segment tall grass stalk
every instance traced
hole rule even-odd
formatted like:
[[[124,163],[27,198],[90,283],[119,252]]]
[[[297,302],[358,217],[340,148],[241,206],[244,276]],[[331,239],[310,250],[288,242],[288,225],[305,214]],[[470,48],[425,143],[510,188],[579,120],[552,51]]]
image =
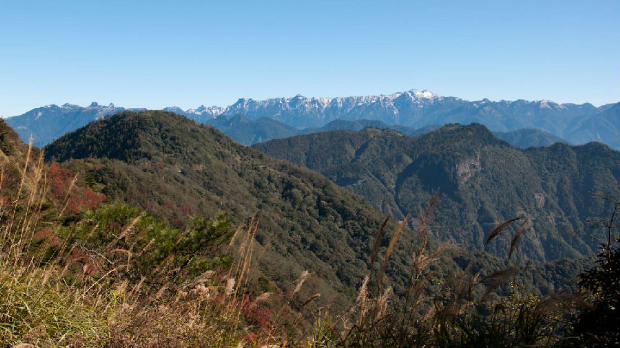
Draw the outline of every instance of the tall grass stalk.
[[[247,285],[254,266],[257,243],[255,239],[259,218],[256,214],[245,231],[241,248],[235,252],[239,256],[228,277],[210,276],[193,283],[187,279],[183,269],[178,269],[174,253],[164,257],[148,271],[138,264],[139,260],[150,257],[149,253],[162,248],[156,238],[148,237],[144,229],[155,228],[149,225],[144,214],[135,216],[116,234],[93,214],[79,214],[66,220],[72,191],[77,189],[77,176],[72,181],[56,213],[47,198],[48,190],[47,171],[40,154],[33,160],[34,149],[29,146],[24,160],[7,157],[3,152],[0,161],[0,174],[2,189],[0,200],[0,347],[29,344],[40,347],[77,346],[108,347],[189,347],[198,346],[237,347],[254,328],[246,323],[243,307],[248,301],[238,289]],[[279,341],[277,331],[271,330],[260,340],[253,340],[254,344]],[[12,190],[3,183],[8,174],[17,172],[21,176]],[[181,239],[190,237],[182,232],[174,245],[179,248]],[[19,171],[13,170],[10,166],[19,166]]]

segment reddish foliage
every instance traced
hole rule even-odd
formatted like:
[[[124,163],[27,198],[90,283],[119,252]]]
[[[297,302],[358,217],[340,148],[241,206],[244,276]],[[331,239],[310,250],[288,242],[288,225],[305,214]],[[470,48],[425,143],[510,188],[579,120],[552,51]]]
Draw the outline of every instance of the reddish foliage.
[[[246,297],[243,303],[242,310],[247,320],[252,323],[263,329],[268,329],[271,327],[271,323],[269,319],[272,313],[269,309],[265,308],[260,308]]]
[[[33,235],[33,239],[38,240],[48,240],[50,244],[50,246],[54,246],[58,245],[62,243],[62,239],[50,230],[48,229],[45,229],[38,231]]]
[[[171,212],[177,212],[178,208],[177,208],[176,204],[171,201],[168,201],[165,206],[168,211]]]
[[[106,199],[106,195],[95,192],[89,187],[83,188],[76,186],[71,187],[75,177],[73,173],[66,169],[61,168],[56,162],[52,162],[48,167],[48,180],[50,187],[50,197],[56,204],[63,204],[65,199],[69,193],[67,204],[67,212],[72,213],[78,213],[82,207],[90,209],[94,209]]]
[[[176,204],[169,200],[165,205],[163,211],[161,212],[164,217],[169,221],[172,227],[181,229],[184,228],[184,223],[181,219],[181,217],[179,214],[179,209]]]
[[[258,340],[258,334],[256,333],[248,333],[244,338],[246,342],[253,346],[256,345],[256,344]]]
[[[182,209],[184,216],[189,217],[191,214],[191,207],[188,205],[184,205],[183,204]]]
[[[98,274],[101,270],[100,262],[94,254],[90,253],[78,248],[72,248],[70,252],[62,258],[65,263],[70,264],[75,267],[79,267],[84,274],[92,276]]]
[[[61,260],[66,264],[70,264],[74,267],[78,267],[83,272],[88,275],[94,275],[100,272],[101,268],[97,260],[96,256],[79,248],[71,248],[70,252],[63,255]],[[44,241],[48,243],[50,247],[58,246],[63,244],[63,239],[49,229],[43,229],[34,233],[33,240],[38,241]]]
[[[52,163],[48,165],[48,181],[50,186],[50,190],[51,198],[56,201],[61,202],[63,201],[68,191],[75,176],[68,170],[61,168],[56,162],[52,162]]]

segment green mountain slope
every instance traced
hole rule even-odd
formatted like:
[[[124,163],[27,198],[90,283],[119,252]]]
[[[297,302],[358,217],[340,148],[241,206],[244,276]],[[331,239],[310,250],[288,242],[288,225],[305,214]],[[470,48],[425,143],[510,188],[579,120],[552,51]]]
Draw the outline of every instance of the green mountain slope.
[[[493,132],[496,137],[506,141],[515,147],[526,148],[536,146],[548,146],[559,142],[568,143],[567,141],[550,133],[537,129],[521,129],[510,132]]]
[[[334,184],[319,174],[284,161],[274,159],[238,144],[212,128],[167,112],[151,111],[140,113],[126,112],[90,124],[59,139],[45,149],[46,159],[60,161],[62,165],[80,174],[82,180],[106,194],[109,198],[138,204],[151,213],[162,217],[176,227],[185,228],[190,216],[213,217],[222,212],[230,216],[237,226],[259,211],[260,221],[256,238],[259,243],[255,252],[260,261],[256,268],[254,283],[265,283],[269,278],[282,288],[289,288],[303,270],[309,270],[311,275],[299,296],[322,293],[321,303],[342,309],[346,307],[368,272],[372,243],[384,217],[361,198]],[[400,163],[400,172],[408,168],[410,162],[406,153],[394,151],[412,138],[390,130],[367,129],[360,137],[340,144],[337,148],[345,150],[340,159],[327,156],[316,156],[316,162],[331,158],[332,163],[349,161],[350,156],[370,161],[377,156]],[[417,235],[405,231],[401,236],[392,254],[387,271],[397,291],[407,280]],[[488,254],[478,255],[460,251],[465,261],[451,260],[449,251],[437,270],[442,277],[474,262],[484,275],[507,265],[503,260]],[[379,184],[349,183],[353,188],[390,190],[385,184],[401,180],[398,175],[389,178],[372,174],[382,167],[384,172],[391,168],[374,160],[376,166],[368,170]],[[530,267],[528,275],[538,283],[530,283],[542,292],[570,286],[569,276],[562,277],[560,281],[539,281],[544,270]],[[443,205],[451,206],[444,195],[439,202],[439,213],[433,227],[440,238],[440,228],[460,228],[451,215],[444,215]],[[393,206],[394,217],[399,217],[404,196],[385,201],[385,206]],[[388,224],[380,248],[386,248],[395,228],[394,224]],[[425,195],[418,202],[424,206],[431,195]],[[489,135],[490,139],[503,146],[510,147]],[[486,232],[493,227],[493,221],[484,226]],[[391,140],[382,147],[385,133]],[[493,253],[499,248],[492,244],[490,249]],[[462,243],[461,239],[451,238],[454,243]],[[582,268],[575,266],[575,273]]]
[[[256,238],[261,246],[261,269],[270,278],[282,284],[290,284],[304,269],[313,272],[307,291],[321,292],[326,301],[340,293],[352,296],[367,273],[371,245],[384,217],[361,198],[334,184],[321,175],[287,162],[270,158],[250,148],[243,147],[212,128],[171,113],[160,111],[149,111],[141,113],[124,112],[92,123],[59,139],[45,148],[46,159],[60,162],[84,176],[86,181],[101,189],[108,197],[139,204],[152,213],[163,216],[175,226],[182,227],[187,221],[186,215],[213,216],[222,211],[230,215],[237,224],[247,219],[260,210],[260,222]],[[405,267],[409,258],[403,251],[414,237],[408,235],[399,246],[390,272],[405,278],[405,272],[397,272]]]
[[[573,232],[586,230],[586,217],[599,215],[603,211],[600,201],[590,196],[593,191],[614,188],[620,179],[620,154],[599,143],[576,147],[560,144],[547,148],[518,149],[497,138],[480,124],[465,125],[447,125],[436,131],[414,138],[408,137],[390,130],[366,129],[359,132],[339,131],[313,134],[257,144],[253,147],[273,157],[289,160],[320,172],[336,183],[364,197],[376,208],[400,218],[410,212],[414,212],[438,188],[442,192],[439,203],[436,236],[440,239],[482,249],[488,233],[498,222],[518,216],[526,216],[529,222],[521,242],[521,258],[542,262],[566,257],[573,258],[590,255],[599,243],[591,238],[575,237]],[[500,236],[489,245],[488,249],[500,255],[507,255],[510,243],[509,236]]]
[[[312,184],[322,199],[339,198],[342,204],[355,204],[349,193],[334,186],[318,175],[266,157],[232,143],[217,132],[167,113],[126,113],[88,126],[60,140],[51,150],[68,165],[79,171],[80,182],[74,186],[74,175],[54,163],[47,165],[35,160],[38,149],[32,149],[20,142],[16,134],[0,118],[0,223],[4,237],[0,245],[5,261],[0,269],[1,310],[5,313],[3,339],[10,345],[41,345],[139,346],[229,346],[247,345],[262,346],[287,342],[292,346],[320,345],[338,335],[354,342],[360,330],[334,327],[332,336],[304,337],[328,329],[312,322],[326,311],[338,318],[357,317],[359,312],[346,304],[351,294],[335,293],[330,276],[337,276],[345,286],[357,277],[349,271],[364,271],[369,254],[360,237],[378,214],[361,203],[355,212],[344,209],[328,211],[338,205],[321,201],[316,222],[308,231],[327,233],[321,226],[323,216],[334,223],[345,214],[363,214],[345,222],[342,236],[346,245],[353,248],[353,259],[344,247],[336,246],[328,262],[313,260],[310,276],[306,281],[291,281],[321,249],[320,245],[296,251],[295,238],[308,238],[307,231],[267,244],[273,247],[265,251],[263,238],[270,237],[271,231],[264,232],[265,224],[260,223],[257,247],[234,238],[228,218],[220,215],[216,220],[196,219],[188,229],[175,230],[138,208],[121,203],[85,205],[83,209],[64,211],[66,198],[73,199],[77,190],[93,192],[82,184],[86,181],[123,199],[136,200],[135,194],[156,200],[158,194],[175,200],[179,197],[168,196],[179,188],[176,176],[171,181],[170,171],[152,172],[173,163],[194,164],[181,149],[199,142],[209,148],[206,152],[199,149],[190,155],[234,155],[232,161],[222,160],[224,166],[242,163],[257,156],[266,160],[245,170],[260,172],[259,168],[295,177],[287,179],[300,191]],[[401,318],[388,305],[400,311],[403,304],[398,280],[410,274],[402,269],[400,262],[417,258],[413,293],[415,305],[403,308],[408,314],[427,315],[422,327],[439,327],[434,320],[446,312],[427,312],[424,306],[449,308],[460,287],[468,292],[466,305],[479,308],[473,315],[488,315],[487,302],[479,303],[485,286],[467,282],[469,277],[455,270],[456,265],[483,276],[508,266],[508,262],[485,252],[474,253],[449,248],[439,263],[429,251],[416,256],[421,247],[411,248],[411,232],[405,230],[393,251],[388,270],[396,281],[385,285],[397,285],[397,289],[379,287],[362,296],[374,317],[374,308],[383,314],[370,330],[388,335],[384,342],[393,342],[393,330],[383,331],[382,325],[393,327],[392,320]],[[522,275],[514,278],[517,290],[498,287],[500,294],[511,295],[510,303],[527,301],[528,311],[547,303],[532,294],[549,293],[572,287],[569,280],[588,266],[584,261],[561,260],[541,265],[526,266]],[[313,214],[311,205],[296,207],[299,214],[276,218],[305,226],[303,217]],[[259,267],[237,269],[229,256],[232,244],[237,266],[248,260],[262,261]],[[437,321],[443,325],[478,329],[477,320],[470,325],[459,316],[458,321]],[[522,315],[510,306],[507,320],[502,316],[497,322],[508,327]],[[136,187],[142,179],[151,185],[161,185],[155,192],[140,191],[147,186]],[[264,275],[283,275],[279,290]],[[91,148],[93,157],[82,159],[66,159],[84,153],[84,148]],[[66,189],[56,201],[54,188],[60,184]],[[146,164],[159,155],[166,159],[150,167]],[[195,178],[186,177],[188,188],[197,189]],[[324,296],[307,306],[307,296],[315,300],[317,291]],[[232,179],[219,182],[243,185],[243,180]],[[219,168],[213,159],[211,175]],[[263,209],[262,220],[273,211]],[[237,258],[243,249],[249,253]],[[429,334],[423,343],[432,342]],[[247,246],[235,252],[239,244]],[[319,235],[312,244],[323,240]],[[388,226],[387,240],[393,226]],[[153,148],[163,149],[159,154]]]
[[[358,120],[334,120],[322,127],[306,128],[301,130],[269,118],[263,117],[256,120],[249,119],[242,115],[237,115],[230,118],[222,115],[214,119],[210,119],[203,123],[208,124],[219,130],[231,138],[245,145],[250,145],[274,139],[286,138],[291,136],[336,130],[348,130],[359,131],[367,127],[371,127],[383,129],[391,129],[409,136],[419,136],[441,128],[439,124],[428,125],[418,129],[399,125],[390,125],[381,121],[364,119]],[[521,148],[526,148],[534,146],[547,146],[559,142],[568,142],[552,134],[538,129],[520,129],[515,131],[505,132],[493,132],[495,136],[508,142],[512,145]]]
[[[299,131],[297,128],[284,124],[272,119],[264,117],[256,120],[251,120],[242,115],[236,115],[230,118],[223,115],[207,121],[205,123],[212,126],[235,140],[245,145],[249,145],[277,138],[283,138],[297,135]]]

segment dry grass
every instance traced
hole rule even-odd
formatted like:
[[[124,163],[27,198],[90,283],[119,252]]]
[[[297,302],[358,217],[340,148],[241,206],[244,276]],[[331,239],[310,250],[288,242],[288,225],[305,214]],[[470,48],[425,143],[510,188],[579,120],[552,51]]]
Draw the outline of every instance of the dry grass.
[[[149,272],[133,280],[128,275],[142,273],[135,260],[149,253],[155,246],[155,240],[136,243],[143,235],[133,235],[144,215],[137,216],[117,234],[93,222],[86,239],[108,236],[113,238],[99,247],[82,244],[75,238],[79,225],[89,226],[90,221],[80,221],[68,230],[62,225],[68,201],[77,181],[73,180],[56,214],[42,214],[43,206],[50,210],[47,195],[46,169],[41,156],[33,160],[30,146],[23,162],[4,155],[0,160],[2,196],[0,206],[0,347],[30,344],[39,347],[193,347],[198,346],[221,347],[255,346],[286,341],[286,335],[282,336],[275,327],[261,327],[248,321],[258,306],[251,307],[250,299],[243,295],[243,287],[247,285],[256,259],[255,235],[259,219],[256,214],[246,229],[240,229],[241,246],[234,251],[239,257],[227,275],[210,271],[188,280],[170,257],[165,258]],[[20,177],[11,188],[6,185],[8,173],[19,173]],[[177,244],[187,235],[181,233]]]
[[[76,277],[73,282],[68,282],[62,275],[62,269],[57,262],[43,263],[44,249],[49,247],[54,241],[50,238],[37,248],[32,247],[41,219],[41,213],[47,191],[46,184],[46,174],[41,155],[32,160],[33,150],[29,145],[24,162],[16,161],[5,156],[0,163],[3,173],[10,172],[16,173],[15,167],[19,167],[21,176],[18,187],[3,187],[0,203],[1,238],[0,243],[0,346],[8,346],[23,342],[31,343],[40,346],[80,346],[86,341],[96,343],[106,339],[105,326],[111,306],[102,304],[110,301],[107,294],[91,292],[84,287],[73,285],[86,282],[85,276]]]
[[[107,229],[90,215],[68,227],[62,224],[71,192],[77,185],[74,179],[54,216],[46,198],[48,182],[42,156],[30,157],[35,153],[30,146],[22,163],[2,154],[0,161],[0,347],[30,344],[40,347],[267,347],[283,346],[328,347],[427,347],[549,345],[553,343],[554,323],[547,318],[569,299],[559,296],[539,300],[514,284],[518,269],[513,267],[482,277],[464,272],[444,282],[444,293],[432,299],[430,289],[436,275],[432,268],[445,252],[446,246],[430,250],[428,245],[431,219],[438,193],[434,195],[426,209],[420,211],[416,225],[421,241],[412,252],[409,280],[404,289],[395,294],[386,275],[387,264],[402,234],[407,232],[410,215],[399,224],[391,238],[377,272],[374,266],[378,258],[387,218],[378,232],[371,253],[371,272],[363,281],[353,307],[348,313],[335,317],[322,308],[310,309],[321,295],[317,293],[301,298],[303,286],[314,273],[304,270],[289,290],[253,295],[247,290],[255,280],[257,264],[266,249],[255,240],[261,216],[255,214],[247,225],[239,227],[225,249],[235,256],[236,262],[228,269],[204,270],[190,277],[185,267],[191,260],[179,265],[172,251],[191,235],[190,231],[178,234],[167,254],[148,270],[137,260],[161,250],[156,238],[150,238],[144,230],[145,214],[134,215],[118,232]],[[315,320],[314,329],[306,339],[302,311],[310,311]],[[492,290],[511,281],[514,291],[508,296],[489,296]],[[487,244],[518,218],[501,224],[488,234]],[[76,236],[81,229],[86,230],[85,240],[101,238],[100,244],[85,245]],[[512,238],[509,259],[526,225],[526,220]],[[485,294],[477,300],[475,292]]]
[[[440,260],[450,247],[443,245],[429,251],[428,244],[432,212],[437,200],[437,193],[429,202],[428,208],[420,211],[415,231],[422,238],[413,254],[409,282],[405,289],[395,294],[392,288],[384,285],[386,263],[398,239],[404,232],[404,225],[409,217],[398,227],[387,247],[384,259],[378,273],[371,272],[364,280],[356,298],[355,306],[342,319],[344,328],[338,336],[338,326],[330,325],[328,331],[324,323],[331,323],[329,316],[317,324],[313,342],[318,346],[341,347],[454,347],[487,346],[502,347],[525,346],[550,347],[557,341],[556,333],[563,311],[573,299],[569,296],[554,295],[541,299],[530,294],[525,288],[514,282],[520,271],[517,267],[511,267],[481,277],[466,270],[451,276],[444,276],[440,293],[432,293],[431,289],[437,275],[431,266]],[[501,223],[489,233],[488,243],[506,230],[511,223],[522,218],[516,218]],[[380,239],[384,232],[385,222],[379,231],[371,256],[371,264],[378,258]],[[509,260],[527,224],[527,219],[520,226],[513,237]],[[500,287],[510,285],[509,295],[503,296],[493,291]]]

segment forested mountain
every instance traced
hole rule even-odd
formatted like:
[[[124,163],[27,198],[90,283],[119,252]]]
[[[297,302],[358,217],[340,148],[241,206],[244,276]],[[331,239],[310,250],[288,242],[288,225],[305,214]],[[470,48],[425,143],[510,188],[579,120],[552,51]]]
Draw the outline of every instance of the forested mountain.
[[[221,114],[216,118],[203,122],[212,126],[225,134],[229,137],[242,144],[248,145],[273,139],[290,137],[299,134],[299,130],[295,127],[289,126],[269,118],[264,117],[256,120],[251,120],[240,114],[229,118]]]
[[[332,184],[319,174],[270,158],[235,143],[213,129],[165,112],[124,113],[94,122],[47,147],[49,158],[64,160],[45,164],[38,160],[40,152],[22,143],[15,132],[0,119],[0,220],[4,237],[0,246],[5,260],[0,268],[0,281],[12,287],[0,287],[2,313],[13,313],[2,318],[7,327],[5,338],[11,342],[78,342],[96,346],[143,346],[143,342],[167,345],[180,342],[210,346],[218,342],[285,342],[296,338],[293,346],[306,346],[306,336],[323,329],[312,321],[327,310],[335,315],[356,317],[360,301],[383,308],[386,296],[396,309],[404,300],[403,284],[415,270],[414,289],[415,309],[452,305],[454,293],[471,277],[468,302],[491,301],[483,290],[499,290],[490,297],[527,296],[530,311],[548,299],[536,296],[575,289],[574,278],[589,263],[585,260],[560,260],[539,265],[505,260],[488,253],[444,246],[439,253],[432,237],[428,244],[415,241],[422,236],[405,229],[392,249],[393,224],[388,223],[378,250],[377,264],[391,251],[387,278],[373,291],[359,283],[368,270],[375,230],[383,217],[358,198]],[[235,229],[252,209],[258,209],[256,234]],[[512,272],[510,278],[519,290],[489,281],[514,265],[520,268],[519,276]],[[442,313],[424,315],[425,310],[417,315],[434,328]],[[164,220],[154,217],[139,207],[127,205],[124,200],[137,203]],[[512,324],[514,310],[499,322]],[[347,338],[350,328],[335,327]],[[395,318],[393,308],[381,318]],[[452,321],[447,324],[462,327],[461,322]],[[47,330],[33,332],[34,325]]]
[[[521,129],[516,131],[506,132],[492,132],[498,138],[506,141],[516,147],[525,149],[534,146],[549,146],[559,142],[562,143],[568,143],[567,141],[548,132],[536,129]]]
[[[359,131],[366,127],[373,127],[383,129],[391,129],[409,136],[419,136],[440,128],[440,125],[430,125],[417,129],[409,127],[396,125],[389,125],[379,120],[356,120],[352,121],[342,120],[335,120],[320,128],[307,128],[300,130],[277,121],[264,117],[257,120],[251,120],[240,114],[231,118],[221,115],[204,123],[211,125],[233,139],[245,145],[249,145],[274,139],[286,138],[297,135],[336,130],[350,130]],[[497,137],[508,142],[514,146],[524,148],[535,146],[547,146],[557,142],[566,142],[566,141],[547,132],[534,129],[521,129],[516,131],[504,132],[493,132]]]
[[[317,276],[308,291],[320,291],[326,298],[341,293],[351,297],[367,272],[372,241],[384,217],[362,199],[337,186],[319,174],[286,162],[273,159],[247,147],[243,147],[209,126],[164,111],[149,111],[140,113],[125,112],[92,123],[59,139],[45,148],[46,160],[57,161],[81,175],[82,179],[111,198],[138,204],[151,213],[164,218],[174,226],[183,228],[191,215],[211,217],[223,211],[238,223],[247,219],[259,210],[261,218],[257,238],[264,249],[260,267],[269,278],[280,284],[290,282],[304,269],[313,270]],[[413,243],[417,237],[408,232],[400,237],[388,269],[397,287],[405,282]],[[389,157],[400,157],[397,142],[410,138],[391,130],[366,129],[360,133],[348,132],[370,139],[383,132],[393,138]],[[530,276],[538,280],[536,287],[543,291],[566,285],[570,272],[562,271],[563,280],[555,284],[536,276],[545,268],[531,268]],[[463,268],[474,261],[484,273],[503,262],[499,260],[480,262],[478,256],[465,252],[459,262]],[[454,217],[441,210],[436,226],[456,226],[461,220],[445,224]],[[482,236],[494,227],[501,217],[493,215],[477,232]],[[395,203],[385,212],[402,219],[402,212]],[[446,260],[445,272],[456,267],[452,260]],[[427,193],[417,203],[425,206],[430,197]],[[450,239],[457,248],[465,237]],[[386,244],[395,225],[388,225]],[[354,178],[344,178],[345,185],[355,184]],[[335,159],[327,152],[323,158],[330,163]],[[319,137],[336,133],[324,132],[309,135]],[[439,207],[452,204],[444,201],[443,192]],[[582,254],[576,252],[563,255],[575,257]],[[510,146],[488,135],[504,147]],[[545,257],[532,257],[540,262]],[[366,155],[370,160],[371,150]]]
[[[307,98],[299,95],[292,98],[278,98],[259,101],[243,98],[225,108],[215,106],[184,110],[178,107],[168,107],[164,109],[216,127],[243,144],[249,144],[270,139],[291,136],[296,129],[303,134],[325,127],[331,128],[354,127],[358,128],[363,124],[379,127],[383,124],[409,135],[409,129],[423,129],[449,123],[468,124],[474,122],[481,123],[494,132],[509,132],[525,129],[538,129],[575,144],[581,144],[591,141],[603,142],[616,149],[620,149],[620,131],[617,125],[619,103],[595,107],[590,104],[558,104],[551,101],[501,101],[495,102],[485,99],[478,101],[469,101],[454,97],[442,97],[427,91],[411,90],[390,95],[331,98]],[[35,145],[42,146],[68,132],[76,129],[91,121],[124,110],[113,105],[103,106],[94,103],[87,108],[66,104],[62,106],[51,105],[33,110],[21,115],[8,118],[6,122],[16,130],[25,142],[32,134]],[[532,143],[516,144],[521,147],[547,144],[550,140],[539,135],[530,136]],[[328,123],[341,120],[355,122],[351,125]],[[247,119],[239,119],[239,115],[244,115]]]
[[[288,160],[320,172],[336,183],[366,198],[374,207],[388,214],[401,218],[410,212],[415,212],[437,189],[441,190],[436,233],[438,238],[482,250],[489,230],[500,221],[519,216],[527,217],[529,223],[524,233],[521,248],[522,258],[539,261],[552,260],[564,257],[573,258],[588,255],[597,249],[598,241],[575,233],[597,233],[587,229],[586,219],[604,213],[602,200],[590,196],[595,191],[615,189],[620,181],[620,153],[598,142],[576,147],[558,143],[550,147],[542,147],[520,150],[497,138],[485,127],[479,124],[464,126],[453,124],[418,137],[409,137],[391,130],[368,128],[358,132],[338,131],[317,133],[255,144],[254,148],[274,157]],[[509,238],[500,239],[488,246],[500,255],[507,254],[510,243]]]
[[[334,184],[321,175],[288,162],[273,159],[254,150],[240,145],[211,127],[168,112],[148,111],[140,113],[125,112],[92,123],[60,138],[45,148],[46,160],[59,161],[65,166],[79,173],[85,181],[98,188],[110,198],[144,206],[151,213],[163,217],[174,226],[184,228],[189,215],[212,217],[223,211],[237,224],[260,212],[260,221],[256,238],[261,243],[256,253],[263,253],[260,268],[268,278],[282,284],[290,284],[306,269],[313,274],[305,291],[321,293],[325,302],[341,293],[351,297],[367,273],[370,251],[374,237],[384,219],[383,215],[374,209],[361,198]],[[411,234],[406,234],[397,248],[390,273],[397,274],[403,282],[407,272],[398,272],[410,262],[404,251],[414,238]],[[391,233],[394,226],[388,225]],[[341,300],[337,305],[345,305]]]

